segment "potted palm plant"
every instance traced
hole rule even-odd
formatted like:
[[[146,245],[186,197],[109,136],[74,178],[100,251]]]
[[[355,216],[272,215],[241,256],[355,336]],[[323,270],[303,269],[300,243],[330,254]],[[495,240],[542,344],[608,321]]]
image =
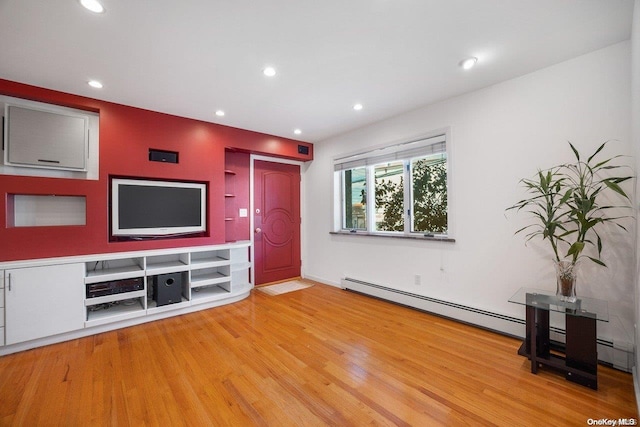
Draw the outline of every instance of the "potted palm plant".
[[[620,184],[625,181],[630,180],[632,176],[618,174],[619,169],[627,166],[613,164],[620,155],[600,160],[601,154],[608,142],[604,143],[590,156],[585,161],[574,145],[568,142],[575,157],[575,162],[558,165],[546,170],[539,170],[535,178],[521,180],[529,197],[521,200],[506,210],[524,210],[532,215],[533,222],[517,230],[515,234],[526,232],[526,241],[540,237],[544,240],[548,240],[553,251],[557,277],[557,294],[563,300],[574,302],[576,298],[575,290],[577,269],[580,260],[585,257],[597,264],[606,267],[605,263],[600,259],[603,246],[600,231],[604,224],[611,223],[626,231],[620,220],[628,216],[608,216],[609,212],[617,211],[621,208],[629,208],[630,199]],[[610,194],[623,198],[622,204],[608,204]],[[587,255],[585,251],[589,247],[595,249],[596,256]]]

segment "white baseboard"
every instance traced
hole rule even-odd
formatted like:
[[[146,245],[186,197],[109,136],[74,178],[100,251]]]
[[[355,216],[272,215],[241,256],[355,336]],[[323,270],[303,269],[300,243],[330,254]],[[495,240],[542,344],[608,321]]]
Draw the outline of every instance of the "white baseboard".
[[[306,279],[314,281],[320,283],[340,288],[343,288],[340,282],[336,282],[330,281],[326,279],[315,276],[309,275],[303,275],[303,279]]]
[[[632,369],[634,388],[636,400],[637,410],[640,415],[640,379],[638,375],[638,367],[634,366]]]

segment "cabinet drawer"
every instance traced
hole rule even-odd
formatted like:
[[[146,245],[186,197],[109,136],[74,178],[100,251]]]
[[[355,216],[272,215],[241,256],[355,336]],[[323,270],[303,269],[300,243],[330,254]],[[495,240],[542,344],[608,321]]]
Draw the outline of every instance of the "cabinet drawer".
[[[4,327],[0,327],[0,346],[4,346],[5,340],[5,331]]]
[[[2,308],[5,306],[4,301],[5,298],[4,289],[0,289],[0,308]],[[0,310],[1,317],[4,318],[4,310]]]

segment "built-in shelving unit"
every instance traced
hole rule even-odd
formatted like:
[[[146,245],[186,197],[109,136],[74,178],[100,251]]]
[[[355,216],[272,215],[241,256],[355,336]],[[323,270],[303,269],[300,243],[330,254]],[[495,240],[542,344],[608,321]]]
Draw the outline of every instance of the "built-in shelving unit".
[[[46,277],[48,269],[54,269],[62,265],[79,265],[79,274],[69,280],[75,283],[60,283],[62,287],[74,287],[84,294],[75,299],[84,302],[84,317],[76,319],[77,334],[88,335],[87,329],[108,330],[233,302],[248,296],[251,289],[249,251],[250,242],[246,241],[219,245],[107,254],[41,260],[0,263],[0,273],[4,270],[12,272],[38,270],[38,277]],[[2,347],[5,342],[4,335],[4,273],[0,275],[0,355],[38,346],[37,340],[24,344],[15,343]],[[179,288],[179,296],[170,302],[162,301],[154,294],[154,282],[167,286],[167,277],[171,278],[170,285]],[[57,307],[58,312],[70,311],[71,307]],[[45,337],[46,343],[51,343],[50,337]]]
[[[229,169],[225,169],[225,240],[230,242],[235,240],[235,226],[236,214],[235,191],[235,182],[236,172]]]
[[[169,305],[187,306],[220,299],[232,293],[232,283],[231,265],[235,263],[234,268],[249,269],[250,265],[243,254],[247,248],[237,251],[225,246],[213,248],[209,247],[158,253],[153,252],[144,256],[135,256],[113,259],[107,256],[102,260],[85,262],[86,270],[85,285],[100,283],[115,286],[122,280],[137,278],[144,278],[144,289],[118,293],[106,296],[86,298],[87,316],[86,320],[87,326],[117,320],[121,320],[145,315],[150,311],[167,311],[171,308],[166,305],[158,305],[154,296],[152,283],[154,277],[178,273],[174,278],[179,278],[174,285],[181,288],[182,300]],[[232,259],[232,251],[235,259]]]

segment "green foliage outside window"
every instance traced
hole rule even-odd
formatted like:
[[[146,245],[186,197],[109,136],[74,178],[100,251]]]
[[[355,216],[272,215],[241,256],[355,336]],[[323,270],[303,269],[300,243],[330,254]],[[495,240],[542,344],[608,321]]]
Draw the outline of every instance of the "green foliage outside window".
[[[421,159],[413,163],[413,183],[414,203],[413,212],[414,218],[413,231],[419,232],[440,233],[447,233],[447,213],[448,209],[447,188],[447,165],[445,159],[440,159],[436,162],[430,162],[425,159]]]
[[[413,201],[413,219],[412,232],[435,233],[447,233],[447,168],[446,159],[440,159],[436,160],[425,158],[412,161]],[[404,231],[404,183],[402,177],[398,183],[390,179],[376,179],[375,188],[375,195],[376,207],[380,207],[383,211],[382,220],[376,223],[376,229],[382,231]]]

